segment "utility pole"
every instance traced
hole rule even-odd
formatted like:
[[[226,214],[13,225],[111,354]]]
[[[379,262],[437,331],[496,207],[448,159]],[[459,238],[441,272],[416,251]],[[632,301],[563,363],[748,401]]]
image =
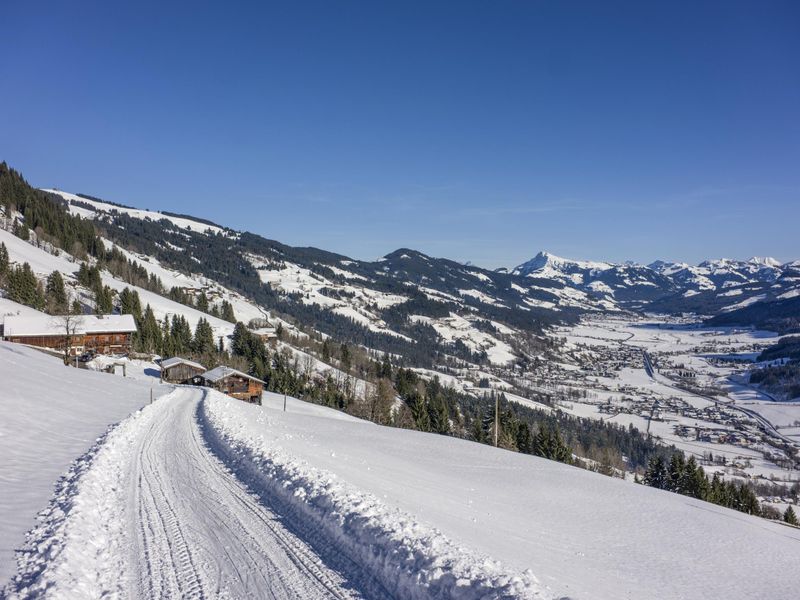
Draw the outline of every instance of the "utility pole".
[[[499,395],[495,395],[495,423],[494,440],[494,444],[496,448],[498,445],[498,439],[499,417]]]
[[[284,398],[283,411],[286,412],[287,400],[286,394],[284,392]]]

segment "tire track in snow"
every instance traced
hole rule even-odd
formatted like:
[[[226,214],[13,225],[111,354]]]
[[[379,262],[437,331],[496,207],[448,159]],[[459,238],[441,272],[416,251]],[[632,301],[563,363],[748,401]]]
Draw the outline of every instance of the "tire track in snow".
[[[138,596],[160,598],[180,597],[201,599],[210,597],[261,598],[359,598],[363,595],[349,587],[341,574],[331,569],[301,540],[283,526],[278,517],[242,486],[206,446],[197,418],[201,389],[184,388],[168,399],[142,432],[133,450],[129,493],[129,514],[137,515],[136,523],[131,524],[135,551],[134,562]]]

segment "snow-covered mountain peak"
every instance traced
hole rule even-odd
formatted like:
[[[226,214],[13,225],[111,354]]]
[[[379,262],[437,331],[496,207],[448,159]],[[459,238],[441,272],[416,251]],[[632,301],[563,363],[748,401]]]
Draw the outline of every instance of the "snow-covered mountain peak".
[[[776,259],[771,257],[762,257],[754,256],[749,258],[747,262],[756,265],[764,267],[779,267],[783,264]]]
[[[512,273],[521,275],[544,276],[553,274],[549,271],[566,273],[577,270],[584,270],[599,271],[611,269],[614,265],[604,262],[586,261],[563,258],[550,253],[546,251],[541,251],[535,257],[513,269]]]

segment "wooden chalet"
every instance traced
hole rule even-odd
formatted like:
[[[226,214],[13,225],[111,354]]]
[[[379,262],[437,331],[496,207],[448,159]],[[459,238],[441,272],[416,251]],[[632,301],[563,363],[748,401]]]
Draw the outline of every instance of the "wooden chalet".
[[[220,366],[205,373],[201,376],[205,385],[235,398],[249,402],[260,404],[264,386],[264,382],[252,376],[232,368],[225,366]]]
[[[161,380],[169,383],[202,385],[202,375],[207,369],[201,364],[190,360],[179,357],[172,357],[161,361]]]
[[[133,315],[82,315],[74,318],[70,326],[72,334],[70,354],[75,355],[90,351],[102,354],[127,354],[131,351],[132,336],[137,330]],[[67,328],[64,317],[44,315],[26,316],[13,315],[4,317],[3,337],[7,341],[63,352],[67,345]]]

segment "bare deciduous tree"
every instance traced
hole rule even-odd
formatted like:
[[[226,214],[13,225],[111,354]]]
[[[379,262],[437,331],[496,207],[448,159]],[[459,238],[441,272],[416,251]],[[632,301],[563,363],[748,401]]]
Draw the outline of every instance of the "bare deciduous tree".
[[[70,310],[64,314],[55,317],[60,330],[63,334],[64,350],[64,363],[69,365],[70,356],[74,340],[77,336],[83,323],[83,319],[82,315]]]

